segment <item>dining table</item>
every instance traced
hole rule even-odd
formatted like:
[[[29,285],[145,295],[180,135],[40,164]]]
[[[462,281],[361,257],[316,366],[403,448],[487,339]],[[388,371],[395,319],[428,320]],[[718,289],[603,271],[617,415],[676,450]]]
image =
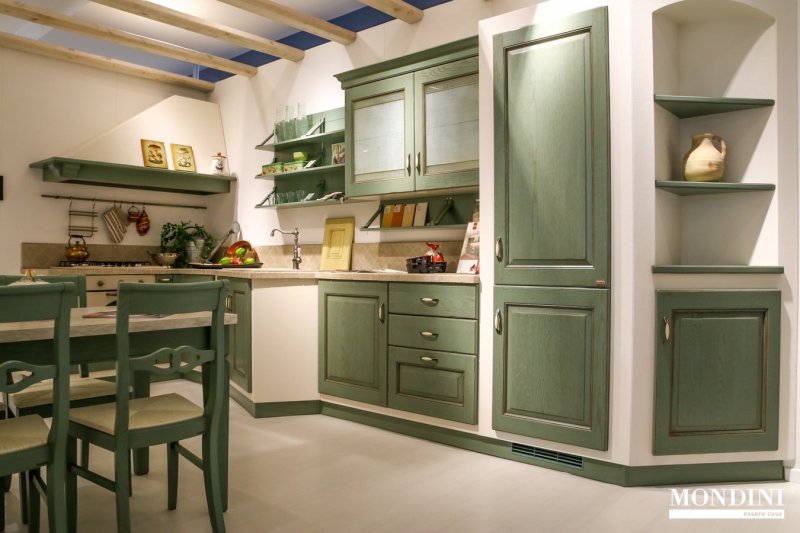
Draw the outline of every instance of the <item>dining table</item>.
[[[187,344],[210,347],[211,312],[200,312],[165,315],[135,315],[130,317],[131,355],[150,353],[159,347]],[[70,320],[70,362],[74,364],[114,361],[116,349],[116,315],[113,307],[72,308]],[[53,321],[30,321],[0,324],[0,361],[9,358],[26,361],[34,364],[47,361],[52,355],[52,342],[54,331]],[[222,430],[223,440],[220,444],[220,454],[224,505],[227,509],[229,402],[223,402]],[[136,398],[150,396],[150,374],[136,372],[132,380],[132,396]],[[149,471],[149,449],[134,450],[134,474],[143,475]],[[230,326],[237,322],[237,314],[225,313],[225,325]],[[229,380],[225,379],[225,396],[229,395]],[[226,363],[226,379],[230,370]],[[205,376],[200,375],[198,379],[203,380]],[[230,333],[226,327],[226,336]]]

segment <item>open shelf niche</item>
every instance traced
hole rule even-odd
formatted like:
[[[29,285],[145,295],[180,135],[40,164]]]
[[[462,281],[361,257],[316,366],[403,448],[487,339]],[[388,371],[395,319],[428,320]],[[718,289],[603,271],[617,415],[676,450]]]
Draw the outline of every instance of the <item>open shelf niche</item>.
[[[655,181],[656,256],[653,273],[779,273],[778,210],[775,193],[778,182],[778,129],[775,97],[778,82],[775,20],[759,10],[731,0],[694,0],[673,3],[653,13]],[[728,148],[724,176],[720,182],[686,182],[682,176],[682,158],[690,148],[692,134],[715,133],[725,140]],[[747,43],[739,48],[731,48],[731,42]]]

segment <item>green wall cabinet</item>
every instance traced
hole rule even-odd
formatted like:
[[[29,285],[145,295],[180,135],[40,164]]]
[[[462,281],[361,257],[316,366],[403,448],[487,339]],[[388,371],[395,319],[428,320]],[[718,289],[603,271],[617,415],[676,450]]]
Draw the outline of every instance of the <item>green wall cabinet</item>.
[[[361,282],[345,282],[321,280],[319,284],[319,392],[382,406],[387,405],[386,384],[387,325],[386,314],[387,283]]]
[[[493,389],[493,428],[501,431],[601,450],[607,449],[608,421],[609,361],[608,314],[609,310],[608,291],[599,289],[533,287],[495,287],[494,295],[495,301]]]
[[[345,92],[346,147],[345,188],[347,196],[357,196],[441,189],[478,185],[478,77],[477,38],[470,38],[408,56],[338,75]]]
[[[599,287],[608,286],[610,264],[609,119],[608,56],[606,10],[602,8],[581,13],[555,21],[496,35],[494,39],[495,199],[496,256],[495,283],[502,284]]]
[[[653,453],[659,455],[773,450],[778,449],[780,334],[781,294],[776,290],[746,290],[724,291],[700,290],[696,291],[657,291],[656,356],[654,414]]]
[[[251,284],[250,280],[237,278],[227,278],[220,275],[219,279],[229,279],[231,292],[227,299],[226,305],[228,312],[237,314],[237,323],[233,326],[231,334],[229,335],[228,360],[230,368],[230,380],[238,386],[248,392],[252,392],[252,321]]]

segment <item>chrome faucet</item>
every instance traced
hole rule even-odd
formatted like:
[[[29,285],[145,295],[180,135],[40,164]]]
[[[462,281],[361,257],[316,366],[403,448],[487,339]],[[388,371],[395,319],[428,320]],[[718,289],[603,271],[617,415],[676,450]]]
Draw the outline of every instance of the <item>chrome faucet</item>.
[[[294,235],[294,245],[292,262],[293,266],[293,269],[299,269],[299,266],[302,261],[301,255],[301,250],[299,246],[299,229],[297,228],[290,232],[284,231],[278,228],[274,228],[270,233],[270,236],[273,237],[276,231],[282,234],[287,235]]]

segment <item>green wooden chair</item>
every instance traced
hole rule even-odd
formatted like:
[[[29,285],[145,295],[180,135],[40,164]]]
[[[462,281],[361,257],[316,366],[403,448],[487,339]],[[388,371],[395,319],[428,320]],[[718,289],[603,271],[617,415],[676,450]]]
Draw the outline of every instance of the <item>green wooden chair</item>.
[[[77,526],[77,475],[116,493],[117,532],[131,531],[129,499],[131,479],[129,458],[133,449],[167,443],[168,509],[173,510],[177,504],[178,458],[179,454],[203,470],[207,503],[213,532],[224,532],[220,446],[223,437],[221,423],[227,399],[224,395],[225,363],[225,346],[224,325],[225,300],[229,292],[228,280],[184,284],[151,284],[123,283],[119,285],[116,324],[117,360],[117,402],[70,410],[68,453],[71,462],[67,477],[68,510],[70,531],[75,531]],[[132,341],[129,330],[129,321],[132,315],[189,313],[211,311],[210,343],[203,340],[201,346],[165,346],[143,355],[131,354]],[[200,406],[178,394],[173,393],[143,398],[129,399],[128,389],[135,371],[165,375],[177,373],[184,375],[202,367],[204,406]],[[107,478],[76,464],[77,438],[114,452],[114,479]],[[202,459],[180,445],[179,441],[202,434]]]
[[[69,355],[69,338],[70,312],[76,291],[73,283],[52,283],[0,287],[0,323],[11,323],[38,320],[52,320],[54,324],[53,354],[50,360],[35,364],[12,359],[13,354],[3,350],[0,359],[0,392],[14,393],[46,379],[52,379],[54,402],[50,428],[40,415],[29,415],[0,421],[0,477],[16,473],[27,475],[29,507],[27,519],[30,533],[39,531],[40,496],[47,500],[49,531],[65,533],[67,525],[65,486],[70,374]],[[0,501],[0,523],[5,524],[5,495]],[[6,379],[13,372],[22,372],[25,376],[13,383]],[[40,467],[46,465],[46,482],[42,479]]]
[[[17,417],[36,414],[44,418],[52,417],[53,397],[53,383],[49,380],[45,380],[17,393],[4,395],[7,406],[7,415]],[[88,365],[79,365],[77,374],[70,376],[70,407],[80,407],[115,401],[116,391],[115,384],[109,381],[90,377]],[[86,278],[82,275],[45,275],[36,278],[50,283],[70,282],[75,284],[77,290],[73,302],[73,306],[86,307]],[[27,489],[25,476],[20,476],[19,480],[23,520],[25,524],[27,513]],[[0,275],[0,286],[5,286],[22,279],[23,275]],[[81,464],[88,465],[89,457],[89,446],[86,442],[81,449]]]

